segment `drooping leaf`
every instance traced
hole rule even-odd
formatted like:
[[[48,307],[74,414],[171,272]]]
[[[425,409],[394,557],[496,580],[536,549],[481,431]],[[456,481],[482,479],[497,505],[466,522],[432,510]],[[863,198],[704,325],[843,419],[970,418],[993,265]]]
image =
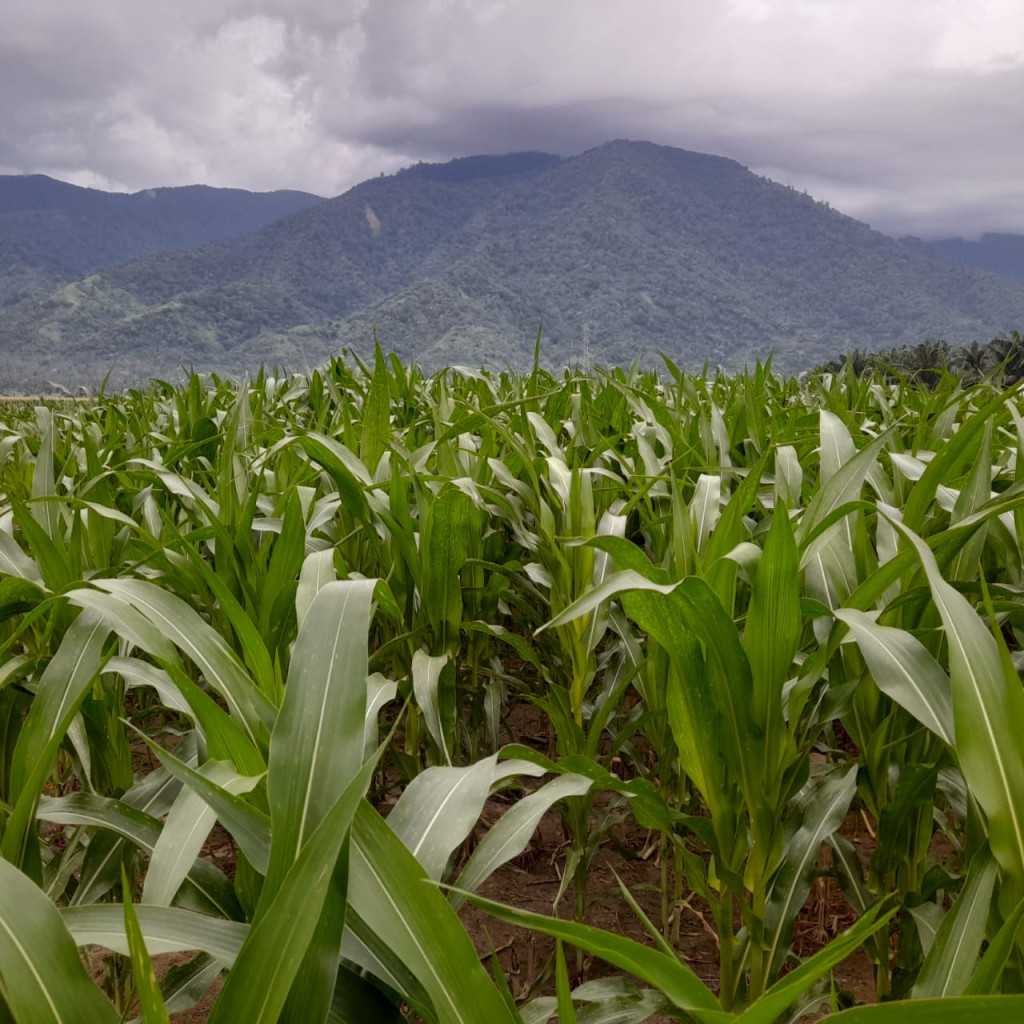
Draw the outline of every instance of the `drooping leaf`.
[[[701,1019],[707,1021],[729,1020],[731,1015],[722,1013],[720,1004],[713,994],[683,961],[669,957],[664,953],[642,945],[622,935],[581,924],[549,917],[491,901],[475,895],[466,894],[472,903],[498,919],[535,930],[570,943],[637,977],[665,993],[677,1007],[684,1010],[701,1011]]]
[[[834,615],[848,626],[879,688],[950,746],[955,747],[952,688],[949,678],[923,644],[907,631],[877,624],[868,614],[854,609],[837,609]]]
[[[1016,723],[1024,720],[1024,695],[1015,671],[1010,679],[1004,669],[995,640],[967,599],[942,577],[932,551],[918,536],[897,521],[896,525],[913,545],[921,561],[948,640],[957,758],[973,795],[986,814],[992,851],[1015,891],[1024,896],[1024,751],[1016,738]]]

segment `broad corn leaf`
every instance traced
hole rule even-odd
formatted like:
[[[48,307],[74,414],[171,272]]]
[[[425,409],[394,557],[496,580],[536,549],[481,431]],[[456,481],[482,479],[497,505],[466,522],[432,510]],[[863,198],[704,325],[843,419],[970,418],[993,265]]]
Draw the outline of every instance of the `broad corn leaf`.
[[[837,609],[835,616],[848,626],[879,688],[950,746],[954,746],[953,705],[952,690],[949,678],[922,643],[908,632],[897,628],[878,625],[868,614],[854,609]]]
[[[957,756],[970,789],[986,814],[992,851],[1019,898],[1024,892],[1024,751],[1017,739],[1018,724],[1024,720],[1024,695],[1018,678],[1007,678],[994,637],[971,604],[941,576],[935,558],[928,546],[913,532],[896,523],[915,548],[922,563],[948,639]]]
[[[682,960],[676,959],[619,934],[568,921],[549,917],[491,901],[478,896],[469,895],[470,901],[493,916],[509,923],[530,928],[579,947],[656,987],[672,1000],[676,1007],[692,1012],[702,1020],[719,1022],[730,1019],[730,1015],[724,1014],[715,996]]]
[[[0,858],[0,992],[16,1024],[118,1024],[119,1016],[89,977],[59,912],[46,895],[13,865]]]
[[[430,1003],[439,1024],[515,1024],[515,1017],[480,963],[472,942],[442,893],[428,882],[422,868],[380,816],[364,803],[355,818],[351,847],[349,899],[351,909],[366,930],[375,936],[397,969],[412,973]]]
[[[122,864],[122,897],[126,935],[129,946],[134,978],[138,992],[140,1006],[145,1024],[170,1024],[168,1013],[138,921],[133,903],[133,895],[124,866]]]

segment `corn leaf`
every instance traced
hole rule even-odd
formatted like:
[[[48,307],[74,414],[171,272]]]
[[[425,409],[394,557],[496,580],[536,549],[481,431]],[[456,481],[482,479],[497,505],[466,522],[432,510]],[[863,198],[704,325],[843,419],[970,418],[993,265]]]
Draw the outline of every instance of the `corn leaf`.
[[[513,1024],[516,1019],[480,963],[472,942],[443,895],[429,883],[422,868],[384,821],[365,803],[355,817],[351,848],[349,899],[357,935],[371,933],[378,941],[377,955],[388,957],[385,965],[398,973],[409,972],[414,976],[433,1010],[433,1019],[441,1024],[478,1024],[482,1021]]]
[[[0,994],[16,1024],[117,1024],[119,1016],[93,983],[86,971],[59,912],[41,890],[7,860],[0,859]]]
[[[145,1024],[170,1024],[168,1013],[138,921],[133,904],[133,896],[126,872],[122,864],[122,900],[126,935],[129,947],[134,979],[136,985],[140,1007]]]

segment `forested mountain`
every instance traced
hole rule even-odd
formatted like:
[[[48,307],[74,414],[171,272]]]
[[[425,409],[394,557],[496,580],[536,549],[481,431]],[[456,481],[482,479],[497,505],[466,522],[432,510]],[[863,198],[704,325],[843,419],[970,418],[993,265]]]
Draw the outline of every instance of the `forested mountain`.
[[[249,233],[322,201],[320,197],[293,191],[262,193],[202,186],[154,189],[132,194],[111,193],[71,185],[43,175],[0,176],[0,305],[21,298],[26,294],[150,252],[192,248]]]
[[[1018,281],[1024,281],[1024,235],[999,233],[985,233],[977,242],[958,238],[946,239],[928,243],[930,248],[949,259],[981,269],[991,271]]]
[[[149,254],[0,309],[0,378],[93,380],[110,369],[115,381],[172,372],[181,365],[236,373],[263,362],[303,369],[345,346],[364,352],[372,348],[374,327],[383,347],[431,366],[458,363],[522,366],[531,359],[537,328],[544,324],[543,358],[552,365],[582,358],[586,340],[595,363],[657,362],[659,349],[681,363],[736,365],[775,350],[779,366],[811,366],[846,350],[897,346],[934,338],[983,341],[1024,324],[1024,287],[992,274],[981,273],[887,237],[794,190],[755,175],[733,160],[644,143],[619,141],[568,159],[539,154],[468,158],[441,165],[421,165],[363,183],[335,199],[305,209],[252,234],[196,250]]]

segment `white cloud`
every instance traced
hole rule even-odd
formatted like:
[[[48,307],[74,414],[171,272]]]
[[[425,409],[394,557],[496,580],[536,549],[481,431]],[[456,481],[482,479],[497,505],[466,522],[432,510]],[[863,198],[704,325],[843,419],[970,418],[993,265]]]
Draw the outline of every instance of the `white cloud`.
[[[368,176],[417,160],[533,147],[568,153],[623,135],[721,153],[801,187],[882,228],[926,234],[1024,229],[1024,191],[1017,182],[1024,153],[1024,7],[1015,0],[768,0],[643,0],[627,5],[615,0],[269,0],[180,0],[170,5],[141,5],[128,0],[47,0],[31,8],[16,0],[0,0],[0,171],[43,171],[85,183],[128,188],[196,181],[253,188],[294,187],[332,195]]]

